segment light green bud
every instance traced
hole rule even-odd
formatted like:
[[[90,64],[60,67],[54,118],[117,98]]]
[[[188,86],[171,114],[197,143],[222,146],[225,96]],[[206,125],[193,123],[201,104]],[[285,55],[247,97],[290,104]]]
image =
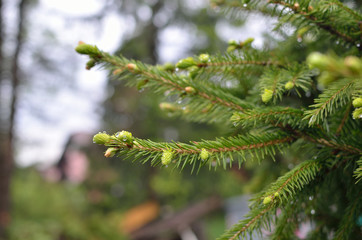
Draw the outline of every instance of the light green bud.
[[[272,98],[273,96],[273,91],[268,89],[265,89],[264,92],[261,97],[262,97],[262,101],[265,103],[269,102]]]
[[[243,44],[242,42],[243,46],[250,45],[251,45],[251,44],[254,40],[254,38],[247,38],[244,42],[243,40]]]
[[[96,62],[94,59],[90,59],[86,64],[86,69],[89,70],[95,66]]]
[[[133,141],[132,133],[131,133],[127,131],[123,131],[116,133],[117,140],[118,139],[122,141],[128,143],[132,143]]]
[[[360,107],[362,107],[362,98],[357,98],[355,99],[354,99],[352,103],[355,108]]]
[[[231,52],[235,50],[236,48],[236,46],[232,45],[231,45],[227,48],[227,52]]]
[[[175,70],[175,65],[171,63],[166,63],[163,65],[163,69],[166,71],[174,72]]]
[[[95,56],[100,55],[101,52],[100,51],[96,46],[91,46],[93,45],[82,43],[84,42],[79,42],[78,46],[74,49],[80,54],[92,56]]]
[[[197,66],[193,66],[188,68],[189,73],[189,77],[193,79],[195,78],[198,73],[199,69]]]
[[[350,70],[356,73],[358,73],[362,72],[362,63],[360,59],[358,57],[354,56],[347,56],[344,60],[344,65]]]
[[[161,162],[163,165],[167,165],[170,164],[173,158],[173,153],[172,151],[168,149],[169,150],[164,150],[161,158]]]
[[[353,119],[362,119],[362,107],[358,108],[356,108],[353,113],[353,115],[352,113]]]
[[[102,144],[102,145],[107,143],[110,139],[110,136],[108,134],[104,133],[100,133],[96,134],[93,138],[93,142],[97,144]]]
[[[108,158],[109,157],[113,157],[118,150],[117,148],[108,148],[105,153],[104,156]]]
[[[272,203],[272,198],[270,197],[265,197],[263,201],[263,204],[266,205],[270,203],[271,201]]]
[[[279,192],[275,192],[274,195],[274,197],[279,197]]]
[[[138,90],[142,90],[149,81],[150,80],[144,79],[146,80],[142,80],[137,83],[137,88]]]
[[[133,73],[139,73],[140,71],[140,70],[136,64],[132,63],[128,63],[126,66],[129,71]]]
[[[292,81],[288,81],[285,85],[285,89],[288,90],[292,89],[294,86],[293,82]]]
[[[193,87],[189,86],[187,87],[185,87],[185,92],[191,94],[192,94],[196,93],[196,91]]]
[[[318,52],[313,52],[307,57],[306,61],[310,68],[314,68],[325,69],[328,65],[329,61],[328,57]]]
[[[229,46],[235,46],[239,45],[236,40],[229,40],[228,43]]]
[[[176,67],[181,69],[185,69],[192,66],[195,66],[196,64],[195,60],[191,57],[187,57],[189,58],[181,59],[176,65]]]
[[[332,82],[336,80],[335,76],[330,73],[331,72],[325,71],[324,72],[323,71],[317,80],[318,82],[319,83],[324,86],[326,86],[330,84]]]
[[[207,63],[209,61],[210,57],[208,54],[201,54],[199,57],[200,62],[205,63]]]
[[[209,152],[204,148],[202,148],[200,154],[200,158],[203,160],[207,160],[209,157]]]

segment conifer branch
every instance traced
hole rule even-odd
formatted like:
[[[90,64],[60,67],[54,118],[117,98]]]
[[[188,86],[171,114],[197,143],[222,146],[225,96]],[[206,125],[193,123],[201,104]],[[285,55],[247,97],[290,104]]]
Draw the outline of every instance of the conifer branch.
[[[179,167],[183,168],[187,163],[192,164],[194,169],[197,163],[200,167],[208,163],[210,167],[221,165],[225,168],[227,164],[232,165],[234,157],[231,153],[235,153],[238,157],[238,161],[239,165],[246,160],[248,153],[259,160],[265,158],[266,155],[273,157],[276,149],[280,150],[285,146],[294,141],[294,138],[281,132],[265,133],[262,135],[240,135],[236,137],[222,138],[218,138],[214,141],[206,140],[198,142],[193,141],[188,144],[179,142],[155,142],[132,137],[127,140],[122,139],[125,131],[123,131],[111,136],[104,133],[100,133],[95,135],[94,139],[98,139],[101,135],[106,139],[98,142],[110,148],[106,151],[106,157],[112,156],[116,154],[129,156],[134,160],[140,159],[144,163],[151,159],[151,165],[157,165],[162,162],[162,164],[166,165],[161,161],[166,151],[170,153],[170,160],[167,165],[170,163],[176,163],[175,167]],[[229,159],[224,158],[226,153]],[[107,154],[110,150],[113,154]],[[133,135],[129,133],[131,137]]]
[[[238,151],[258,149],[266,147],[273,145],[276,145],[284,143],[293,141],[292,137],[288,136],[280,139],[275,139],[265,142],[254,143],[245,145],[238,146],[236,145],[228,147],[218,147],[216,146],[212,147],[209,141],[208,146],[207,151],[213,154],[213,153],[234,152]],[[143,146],[139,144],[133,145],[132,149],[143,151],[152,152],[162,152],[168,149],[170,149],[177,154],[199,154],[202,149],[193,147],[199,145],[207,143],[205,142],[198,142],[192,141],[193,145],[188,145],[177,143],[174,144],[178,147],[173,147],[172,148],[173,144],[162,143],[168,146],[166,147],[151,147]],[[138,144],[140,141],[140,139],[135,140]]]
[[[329,1],[325,3],[328,5],[333,5],[337,6],[345,11],[356,18],[356,20],[361,21],[362,19],[362,15],[355,11],[349,8],[339,1],[338,0],[336,1]]]
[[[240,65],[251,65],[268,66],[273,65],[280,66],[280,64],[279,62],[271,61],[272,60],[264,61],[245,60],[239,60],[235,61],[227,61],[223,62],[219,61],[220,62],[214,62],[200,63],[199,62],[198,67],[206,67],[221,66]]]
[[[200,57],[194,61],[194,65],[185,70],[188,70],[190,75],[201,72],[205,71],[210,72],[222,72],[225,77],[225,69],[231,70],[234,72],[239,71],[248,67],[268,67],[272,66],[276,67],[283,67],[283,64],[280,62],[272,59],[267,53],[260,50],[256,50],[248,47],[242,51],[235,53],[226,53],[222,55],[216,55],[209,58],[208,61],[200,61]],[[234,44],[241,46],[236,43]],[[201,56],[206,54],[202,54]]]
[[[253,229],[258,228],[258,226],[262,223],[260,223],[263,219],[263,217],[273,209],[274,209],[272,204],[269,205],[269,206],[259,209],[250,212],[250,215],[246,216],[246,219],[240,221],[222,235],[216,240],[230,240],[239,239],[240,235],[244,236],[245,238],[248,232],[252,232]]]
[[[244,238],[263,228],[270,228],[271,223],[276,222],[276,210],[284,210],[273,237],[277,239],[291,239],[302,215],[309,217],[303,206],[312,207],[315,213],[325,213],[319,201],[309,201],[317,189],[322,197],[328,190],[342,188],[337,191],[344,194],[348,184],[347,198],[342,200],[327,199],[328,206],[335,205],[346,213],[332,213],[340,219],[330,224],[316,218],[317,224],[324,224],[327,233],[336,233],[335,238],[347,238],[355,228],[356,217],[361,211],[359,184],[362,177],[362,151],[360,139],[362,108],[362,61],[354,45],[361,49],[362,16],[338,1],[284,0],[257,0],[253,1],[213,0],[216,6],[225,5],[227,10],[236,12],[240,10],[261,11],[279,19],[277,27],[281,34],[286,33],[281,27],[289,23],[296,33],[283,35],[282,46],[273,42],[262,50],[254,49],[251,44],[253,39],[249,38],[242,42],[230,41],[226,54],[210,56],[205,54],[180,60],[176,65],[153,66],[102,52],[95,46],[80,44],[76,49],[79,53],[88,55],[91,59],[87,64],[87,70],[98,64],[112,71],[115,79],[127,79],[127,83],[140,89],[148,88],[157,93],[167,96],[170,103],[161,103],[160,108],[171,113],[177,113],[192,121],[210,122],[226,120],[243,127],[236,130],[243,135],[190,142],[159,142],[133,137],[131,133],[124,131],[111,135],[100,133],[94,136],[94,143],[106,145],[105,157],[120,156],[154,166],[160,165],[183,169],[190,165],[191,172],[205,166],[212,168],[239,165],[250,159],[260,161],[266,157],[274,159],[276,152],[281,152],[290,145],[292,156],[285,157],[281,155],[278,163],[285,167],[292,163],[299,164],[281,176],[263,191],[254,197],[250,212],[240,221],[222,235],[221,240]],[[325,48],[315,49],[321,45],[328,47],[338,44],[344,45],[348,51],[336,50],[336,54],[340,53],[344,56],[326,55],[315,52],[309,55],[306,61],[300,62],[302,55],[290,58],[299,62],[288,62],[287,54],[299,54],[302,50],[325,51]],[[275,170],[267,168],[268,174],[275,175]],[[295,39],[305,35],[300,44]],[[283,99],[288,93],[294,96]],[[295,91],[300,98],[295,101]],[[336,112],[342,108],[345,112]],[[307,94],[300,94],[300,89]],[[258,171],[266,166],[261,166]]]
[[[236,126],[241,125],[244,127],[261,125],[268,124],[275,126],[290,126],[293,128],[297,127],[304,128],[309,123],[300,119],[303,115],[303,111],[287,107],[286,108],[282,107],[265,107],[263,108],[256,108],[248,110],[244,112],[234,112],[233,116],[232,116],[231,120]]]
[[[297,193],[295,192],[302,190],[303,187],[311,182],[317,175],[321,170],[322,166],[319,160],[311,160],[303,162],[290,171],[279,178],[272,184],[270,188],[253,199],[253,201],[257,203],[269,196],[273,200],[288,201]]]
[[[212,6],[217,7],[215,6],[222,7],[225,13],[225,15],[234,15],[234,16],[240,13],[240,12],[261,13],[265,15],[266,16],[273,16],[275,15],[275,11],[266,6],[265,1],[258,0],[250,1],[244,1],[224,0],[211,0]],[[240,19],[240,16],[236,16],[239,17]]]
[[[355,40],[351,37],[339,31],[332,26],[326,23],[326,21],[322,21],[315,16],[310,12],[303,11],[300,7],[297,7],[284,1],[276,0],[269,0],[270,3],[278,4],[286,7],[290,9],[296,14],[302,15],[305,19],[309,20],[319,27],[325,30],[333,35],[337,36],[337,37],[342,39],[347,42],[351,43],[356,46],[356,40]]]
[[[333,84],[328,88],[321,94],[320,93],[319,98],[315,99],[315,104],[310,106],[315,109],[306,111],[304,119],[309,119],[309,125],[314,125],[312,124],[318,123],[328,117],[328,115],[334,112],[337,107],[342,106],[349,102],[352,96],[354,84],[354,80],[347,79],[343,79]]]
[[[149,66],[142,64],[138,62],[130,61],[124,58],[116,58],[108,54],[104,53],[99,57],[98,61],[111,64],[114,67],[113,70],[128,71],[136,77],[138,76],[142,78],[142,80],[155,81],[166,86],[167,86],[168,90],[175,91],[181,94],[185,94],[185,88],[190,87],[194,88],[196,91],[192,92],[193,98],[198,96],[209,101],[210,103],[215,104],[222,105],[228,108],[236,110],[242,111],[246,108],[250,107],[250,105],[235,97],[228,93],[220,91],[220,89],[216,90],[213,90],[211,84],[203,88],[190,80],[191,79],[186,79],[176,75],[172,75],[168,73],[159,71],[154,67]],[[130,64],[136,64],[136,69],[130,69]],[[145,83],[144,87],[151,86],[151,84]],[[160,86],[158,84],[158,89]]]
[[[262,92],[262,98],[263,102],[269,102],[271,99],[275,103],[277,99],[281,100],[284,92],[288,90],[296,89],[299,96],[301,96],[298,90],[299,87],[305,91],[311,90],[310,89],[312,81],[312,77],[316,75],[316,70],[311,70],[304,65],[300,64],[295,64],[282,69],[270,68],[265,71],[264,72],[259,81],[260,88]]]
[[[260,227],[264,222],[271,221],[266,214],[281,206],[285,205],[294,197],[296,193],[300,191],[313,180],[315,179],[322,167],[319,160],[309,160],[311,161],[306,161],[297,166],[292,170],[278,179],[277,181],[272,184],[270,188],[257,196],[253,198],[254,206],[245,219],[240,221],[222,235],[218,240],[236,239],[241,235],[244,237],[247,233],[251,233],[255,229]]]
[[[295,230],[296,230],[298,226],[296,218],[297,219],[298,218],[296,214],[295,214],[297,206],[295,205],[290,204],[285,206],[285,207],[281,209],[281,215],[276,218],[275,221],[275,231],[274,229],[272,236],[269,238],[272,240],[278,240],[287,239],[291,236],[295,236]]]
[[[340,144],[335,141],[331,140],[328,140],[322,137],[313,137],[307,133],[302,132],[298,131],[295,131],[296,134],[300,136],[304,139],[311,142],[320,144],[331,148],[336,150],[345,151],[354,154],[362,154],[362,149],[359,149],[353,146],[345,144]]]
[[[188,115],[193,117],[197,120],[205,122],[222,121],[228,121],[233,111],[244,111],[253,105],[236,97],[230,93],[225,89],[220,88],[211,82],[201,82],[195,81],[190,77],[172,73],[157,66],[150,66],[137,61],[131,61],[121,56],[119,57],[113,56],[100,50],[96,47],[88,44],[80,43],[76,49],[81,54],[89,55],[90,60],[87,64],[87,69],[91,68],[95,65],[102,65],[112,70],[114,77],[120,79],[126,79],[128,84],[142,88],[150,88],[159,93],[179,96],[183,101],[185,113],[190,113]],[[198,116],[195,110],[198,110]],[[88,65],[91,61],[92,65]]]

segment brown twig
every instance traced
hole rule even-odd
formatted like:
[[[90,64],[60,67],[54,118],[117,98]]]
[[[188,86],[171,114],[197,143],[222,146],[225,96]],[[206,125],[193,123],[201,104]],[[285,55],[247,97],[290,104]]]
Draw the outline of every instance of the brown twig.
[[[210,152],[213,153],[223,152],[238,151],[246,150],[257,149],[265,147],[272,145],[276,145],[282,143],[290,142],[294,140],[295,139],[289,136],[281,139],[272,140],[267,142],[263,142],[245,145],[239,146],[228,147],[212,148],[206,150]],[[192,149],[185,148],[180,145],[176,145],[180,148],[178,149],[171,149],[178,154],[199,154],[201,150],[201,149],[192,150]],[[146,147],[138,144],[133,146],[133,149],[137,149],[146,151],[155,152],[162,152],[168,149],[166,148]],[[196,142],[192,142],[196,145],[199,144]]]

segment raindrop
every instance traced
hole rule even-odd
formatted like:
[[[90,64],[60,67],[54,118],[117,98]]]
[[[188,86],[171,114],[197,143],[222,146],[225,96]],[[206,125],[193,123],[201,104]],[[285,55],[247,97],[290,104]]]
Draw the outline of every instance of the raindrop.
[[[178,100],[177,103],[180,104],[182,103],[182,100]]]
[[[235,122],[233,124],[236,128],[238,124]]]
[[[360,43],[357,43],[356,46],[359,47],[361,46]]]
[[[310,201],[313,200],[313,196],[309,196],[309,199]]]
[[[243,7],[245,7],[246,9],[247,5],[246,2],[245,4],[244,2]]]
[[[302,42],[302,38],[300,37],[298,37],[297,40],[299,43]]]
[[[146,89],[142,88],[137,91],[140,93],[141,93]]]
[[[313,208],[311,211],[312,216],[313,215],[315,214],[315,210]]]

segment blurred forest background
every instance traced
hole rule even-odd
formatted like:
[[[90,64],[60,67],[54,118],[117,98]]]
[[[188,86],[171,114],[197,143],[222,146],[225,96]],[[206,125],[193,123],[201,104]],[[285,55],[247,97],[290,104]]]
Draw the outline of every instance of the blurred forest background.
[[[93,80],[84,69],[84,60],[75,53],[74,48],[79,40],[98,45],[102,49],[121,53],[127,57],[153,64],[175,63],[178,59],[202,53],[212,53],[225,51],[230,37],[241,41],[251,37],[256,37],[254,44],[260,48],[263,44],[262,32],[271,27],[274,21],[255,14],[247,24],[243,21],[232,21],[218,14],[218,9],[211,9],[207,0],[176,0],[162,1],[154,0],[62,1],[65,9],[79,5],[80,12],[63,11],[55,8],[45,12],[46,5],[54,1],[26,0],[13,1],[0,0],[0,210],[0,239],[26,239],[30,240],[65,239],[146,239],[143,234],[147,233],[148,239],[196,239],[213,239],[221,234],[225,228],[225,199],[232,203],[232,196],[252,193],[260,190],[262,183],[275,179],[283,169],[276,169],[276,164],[266,163],[261,167],[252,169],[252,162],[239,169],[235,167],[228,171],[201,169],[198,174],[164,168],[151,168],[147,165],[136,164],[116,158],[105,159],[101,148],[91,142],[92,136],[100,130],[112,133],[122,130],[130,131],[137,137],[158,140],[177,140],[181,141],[209,139],[225,134],[233,134],[235,130],[197,123],[187,123],[173,114],[171,109],[162,112],[159,105],[163,98],[150,93],[144,94],[142,88],[131,89],[109,77],[98,74],[98,80]],[[106,33],[119,33],[117,38],[109,41],[101,38]],[[171,229],[167,236],[158,234],[166,229]],[[248,185],[244,184],[252,174],[254,179]],[[11,230],[5,235],[7,226]],[[146,224],[153,224],[150,230]],[[83,11],[91,7],[91,12]]]

